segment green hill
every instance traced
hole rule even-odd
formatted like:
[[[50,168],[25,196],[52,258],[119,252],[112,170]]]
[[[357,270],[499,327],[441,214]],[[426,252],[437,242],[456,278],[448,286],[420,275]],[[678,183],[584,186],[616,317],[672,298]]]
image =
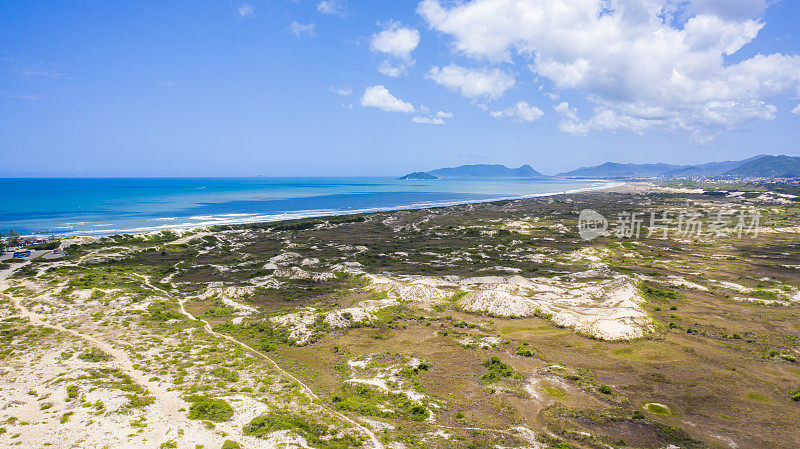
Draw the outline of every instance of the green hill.
[[[723,176],[746,177],[779,178],[800,178],[800,157],[784,156],[766,156],[747,162],[732,170],[725,172]]]

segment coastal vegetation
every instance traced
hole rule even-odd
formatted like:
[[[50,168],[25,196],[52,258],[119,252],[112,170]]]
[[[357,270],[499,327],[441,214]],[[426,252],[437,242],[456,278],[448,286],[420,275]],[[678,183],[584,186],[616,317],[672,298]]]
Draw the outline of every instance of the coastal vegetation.
[[[2,380],[13,387],[8,407],[0,412],[2,442],[66,441],[76,445],[92,429],[108,429],[103,439],[121,447],[143,443],[243,447],[253,441],[332,448],[397,444],[428,448],[485,447],[716,447],[720,434],[744,447],[796,447],[800,390],[800,289],[800,203],[779,196],[767,185],[730,197],[717,185],[682,187],[671,184],[627,186],[616,190],[472,205],[128,235],[72,240],[64,257],[1,265],[10,275],[0,290]],[[625,211],[687,213],[699,210],[760,210],[760,235],[650,235],[645,224],[638,239],[618,237],[612,232],[587,242],[576,231],[579,211],[590,208],[613,220]],[[765,421],[776,422],[769,433],[762,430]],[[19,418],[32,409],[34,418]]]

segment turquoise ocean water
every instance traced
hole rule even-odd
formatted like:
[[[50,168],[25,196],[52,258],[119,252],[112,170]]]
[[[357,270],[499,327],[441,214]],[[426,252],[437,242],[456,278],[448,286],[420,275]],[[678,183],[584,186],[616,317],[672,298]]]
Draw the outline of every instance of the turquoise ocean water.
[[[0,231],[6,232],[11,228],[23,234],[57,234],[102,235],[126,232],[145,232],[153,230],[221,224],[272,221],[295,218],[448,205],[535,196],[597,188],[610,184],[606,181],[519,179],[500,179],[486,180],[452,179],[428,181],[403,181],[390,178],[160,178],[24,179],[0,179]]]

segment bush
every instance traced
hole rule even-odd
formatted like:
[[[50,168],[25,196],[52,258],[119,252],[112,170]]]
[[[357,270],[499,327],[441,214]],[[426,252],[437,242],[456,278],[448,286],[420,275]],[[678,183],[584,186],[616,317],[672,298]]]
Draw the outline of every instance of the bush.
[[[192,403],[189,409],[189,419],[205,420],[217,422],[222,422],[230,420],[234,414],[234,410],[225,400],[212,398],[204,396],[193,396],[187,399]]]
[[[78,387],[74,385],[71,385],[66,387],[67,393],[66,401],[70,401],[78,396],[79,391]]]
[[[348,434],[337,436],[337,432],[332,432],[326,425],[307,420],[303,417],[284,411],[275,411],[258,417],[250,421],[243,429],[245,435],[264,438],[273,432],[281,430],[288,430],[298,434],[306,439],[310,446],[322,449],[346,449],[362,445],[361,440]]]
[[[241,448],[240,444],[232,440],[226,440],[223,444],[221,449],[241,449]]]
[[[755,298],[769,300],[773,300],[778,298],[777,292],[767,290],[759,289],[755,289],[749,292],[749,296]]]
[[[97,348],[92,349],[78,356],[80,360],[88,362],[96,362],[107,361],[111,358],[108,354]]]
[[[274,350],[279,344],[288,342],[288,332],[284,329],[274,325],[266,320],[262,322],[237,325],[230,323],[225,323],[215,326],[213,330],[217,332],[230,335],[238,339],[242,339],[251,343],[259,349],[266,352]]]
[[[167,301],[156,301],[149,305],[147,310],[149,314],[149,318],[154,321],[160,321],[179,320],[185,317],[180,313],[178,303]]]
[[[603,394],[610,394],[612,393],[612,389],[608,385],[602,384],[598,389],[599,392]]]
[[[529,349],[523,346],[520,346],[516,348],[516,354],[519,355],[526,357],[533,357],[534,353]]]
[[[422,421],[428,418],[429,413],[426,408],[417,404],[402,393],[387,392],[370,386],[346,384],[342,388],[340,394],[332,398],[333,405],[339,410],[353,411],[362,415],[404,419],[415,421]]]
[[[671,290],[663,289],[659,289],[648,287],[644,289],[645,295],[651,298],[679,299],[684,296],[679,293]]]
[[[495,382],[511,376],[514,374],[513,368],[502,362],[500,358],[496,356],[494,356],[489,359],[485,360],[481,365],[488,368],[488,372],[481,376],[481,380],[485,382]]]

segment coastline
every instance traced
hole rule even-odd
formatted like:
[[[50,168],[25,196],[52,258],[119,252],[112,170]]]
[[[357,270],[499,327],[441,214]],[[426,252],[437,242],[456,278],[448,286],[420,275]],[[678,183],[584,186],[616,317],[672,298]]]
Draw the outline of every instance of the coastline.
[[[167,230],[182,233],[205,229],[214,226],[238,225],[262,223],[270,223],[311,218],[336,217],[384,212],[408,211],[465,205],[489,203],[499,201],[510,201],[534,198],[616,189],[631,183],[606,180],[594,180],[598,182],[607,182],[607,185],[589,187],[553,192],[508,196],[474,200],[421,203],[392,207],[379,207],[348,210],[338,210],[324,209],[268,215],[248,215],[245,219],[242,214],[223,214],[218,216],[236,216],[241,218],[207,221],[193,224],[189,223],[174,225],[153,226],[115,230],[98,230],[94,232],[80,232],[55,234],[57,238],[63,239],[86,238],[99,238],[114,235],[143,235],[160,232]],[[25,234],[24,236],[40,236],[44,234]]]

